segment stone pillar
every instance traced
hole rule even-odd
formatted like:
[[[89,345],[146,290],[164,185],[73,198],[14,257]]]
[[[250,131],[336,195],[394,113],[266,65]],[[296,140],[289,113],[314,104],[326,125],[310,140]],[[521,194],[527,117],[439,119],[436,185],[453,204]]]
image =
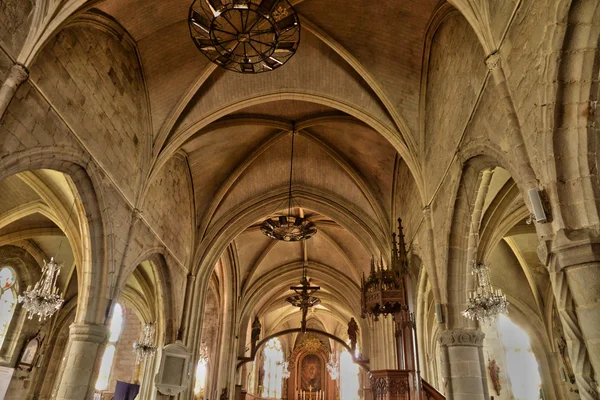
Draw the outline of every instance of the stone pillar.
[[[588,232],[569,232],[570,239],[562,229],[557,235],[552,245],[552,252],[549,269],[558,312],[562,323],[570,359],[581,399],[598,399],[598,387],[600,364],[600,243],[597,238],[592,239]]]
[[[26,67],[20,63],[16,63],[11,67],[5,80],[0,88],[0,118],[1,120],[8,107],[18,88],[24,81],[28,79],[29,73]]]
[[[466,329],[444,330],[440,335],[440,341],[442,353],[443,375],[445,383],[445,395],[448,400],[489,400],[485,370],[485,364],[482,350],[484,335],[480,330]]]
[[[104,325],[82,324],[74,324],[70,326],[69,335],[69,339],[63,360],[62,373],[57,383],[55,400],[86,400],[92,398],[94,390],[95,382],[98,376],[100,362],[108,337],[108,327]]]

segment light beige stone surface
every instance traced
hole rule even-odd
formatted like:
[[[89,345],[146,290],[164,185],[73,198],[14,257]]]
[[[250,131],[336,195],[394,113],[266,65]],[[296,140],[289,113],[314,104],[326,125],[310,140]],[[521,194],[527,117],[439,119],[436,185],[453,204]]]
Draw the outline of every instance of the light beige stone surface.
[[[55,318],[39,326],[46,337],[37,367],[10,385],[9,398],[84,399],[92,395],[113,304],[121,301],[142,323],[157,322],[156,346],[174,342],[178,332],[196,360],[203,339],[210,346],[206,398],[214,399],[226,389],[231,400],[236,384],[248,389],[250,364],[236,370],[237,356],[248,355],[252,320],[258,315],[263,326],[261,336],[300,326],[300,313],[284,302],[306,263],[311,281],[320,286],[321,306],[309,314],[309,324],[346,340],[349,318],[359,321],[359,347],[373,369],[395,368],[393,323],[361,320],[360,287],[362,273],[369,274],[371,256],[389,263],[392,232],[401,216],[410,260],[411,295],[420,353],[422,377],[452,400],[489,398],[479,326],[462,316],[473,281],[468,265],[470,260],[490,261],[494,286],[502,289],[510,303],[509,316],[528,333],[540,368],[545,399],[597,399],[600,376],[599,242],[600,238],[599,121],[598,117],[600,8],[596,0],[526,0],[382,1],[367,5],[359,0],[291,0],[301,16],[302,39],[298,52],[282,69],[255,76],[226,72],[209,63],[192,43],[186,22],[190,0],[149,1],[0,0],[0,255],[12,254],[5,263],[18,265],[23,286],[37,279],[43,260],[55,255],[67,261],[58,282],[66,302]],[[305,243],[275,243],[263,236],[258,226],[264,219],[287,212],[291,130],[297,131],[293,176],[294,214],[301,212],[317,224],[319,234]],[[160,351],[137,372],[130,368],[133,353],[124,354],[140,327],[139,322],[123,341],[112,379],[140,379],[144,398],[159,399],[151,383],[160,361]],[[15,367],[23,344],[39,325],[23,322],[20,304],[0,354],[0,364]],[[528,190],[540,190],[548,222],[527,224],[531,209]],[[285,349],[292,352],[297,335],[281,336]],[[178,398],[194,398],[190,389]]]

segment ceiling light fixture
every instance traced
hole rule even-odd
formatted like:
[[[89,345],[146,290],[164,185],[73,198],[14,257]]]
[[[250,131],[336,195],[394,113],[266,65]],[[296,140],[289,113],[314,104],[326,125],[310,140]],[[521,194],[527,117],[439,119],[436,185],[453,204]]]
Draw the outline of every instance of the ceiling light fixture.
[[[296,133],[294,124],[292,124],[292,134],[291,155],[289,181],[288,198],[288,205],[287,216],[273,217],[265,220],[261,225],[261,231],[267,236],[273,239],[289,242],[309,239],[317,233],[317,229],[314,223],[302,216],[291,216],[293,198],[292,193],[293,164],[294,154],[294,145]]]
[[[495,289],[492,285],[489,263],[481,262],[472,262],[472,269],[471,273],[476,276],[477,284],[474,290],[469,292],[468,306],[462,313],[464,317],[484,323],[495,321],[499,314],[506,314],[509,304],[505,296],[500,289]]]
[[[286,301],[295,307],[300,308],[302,313],[301,326],[301,331],[306,332],[306,322],[308,309],[316,306],[320,304],[321,300],[312,294],[320,290],[320,286],[312,286],[309,280],[306,276],[306,263],[304,263],[302,269],[302,277],[299,285],[292,286],[289,288],[297,294],[286,298]]]
[[[28,313],[28,320],[37,315],[39,322],[50,317],[61,307],[64,302],[64,293],[61,294],[57,285],[57,281],[62,267],[62,263],[55,261],[55,257],[51,257],[49,262],[43,261],[44,263],[40,280],[36,282],[33,288],[29,285],[22,295],[18,296],[18,302],[23,303],[23,307]],[[75,209],[76,199],[74,198],[65,227],[65,231],[68,227],[73,213]],[[56,254],[58,258],[63,241],[66,237],[66,232],[59,244]]]
[[[144,325],[141,335],[140,340],[133,343],[133,350],[136,355],[136,364],[139,364],[143,361],[155,354],[157,348],[154,344],[155,328],[155,323],[149,323]]]
[[[298,14],[287,0],[195,0],[190,7],[188,22],[191,36],[198,49],[212,62],[225,69],[241,73],[258,73],[271,71],[285,64],[295,53],[298,47],[300,38],[300,22]]]

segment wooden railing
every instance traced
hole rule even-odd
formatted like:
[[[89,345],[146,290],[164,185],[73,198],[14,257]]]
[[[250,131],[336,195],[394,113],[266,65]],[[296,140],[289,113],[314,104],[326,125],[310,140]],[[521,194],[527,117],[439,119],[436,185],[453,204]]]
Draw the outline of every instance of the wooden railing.
[[[439,392],[431,385],[423,379],[421,379],[422,385],[422,400],[445,400],[445,396],[443,395]]]

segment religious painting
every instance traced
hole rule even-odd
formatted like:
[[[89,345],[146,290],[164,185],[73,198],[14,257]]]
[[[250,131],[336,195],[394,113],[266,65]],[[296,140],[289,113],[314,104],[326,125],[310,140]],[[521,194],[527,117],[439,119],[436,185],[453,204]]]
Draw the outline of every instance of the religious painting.
[[[308,392],[315,392],[323,389],[321,380],[322,378],[322,363],[321,359],[318,355],[314,354],[308,354],[302,359],[301,370],[301,390]]]
[[[41,338],[38,332],[38,334],[30,340],[28,342],[24,348],[19,363],[18,368],[23,369],[30,371],[32,370],[41,342]]]

